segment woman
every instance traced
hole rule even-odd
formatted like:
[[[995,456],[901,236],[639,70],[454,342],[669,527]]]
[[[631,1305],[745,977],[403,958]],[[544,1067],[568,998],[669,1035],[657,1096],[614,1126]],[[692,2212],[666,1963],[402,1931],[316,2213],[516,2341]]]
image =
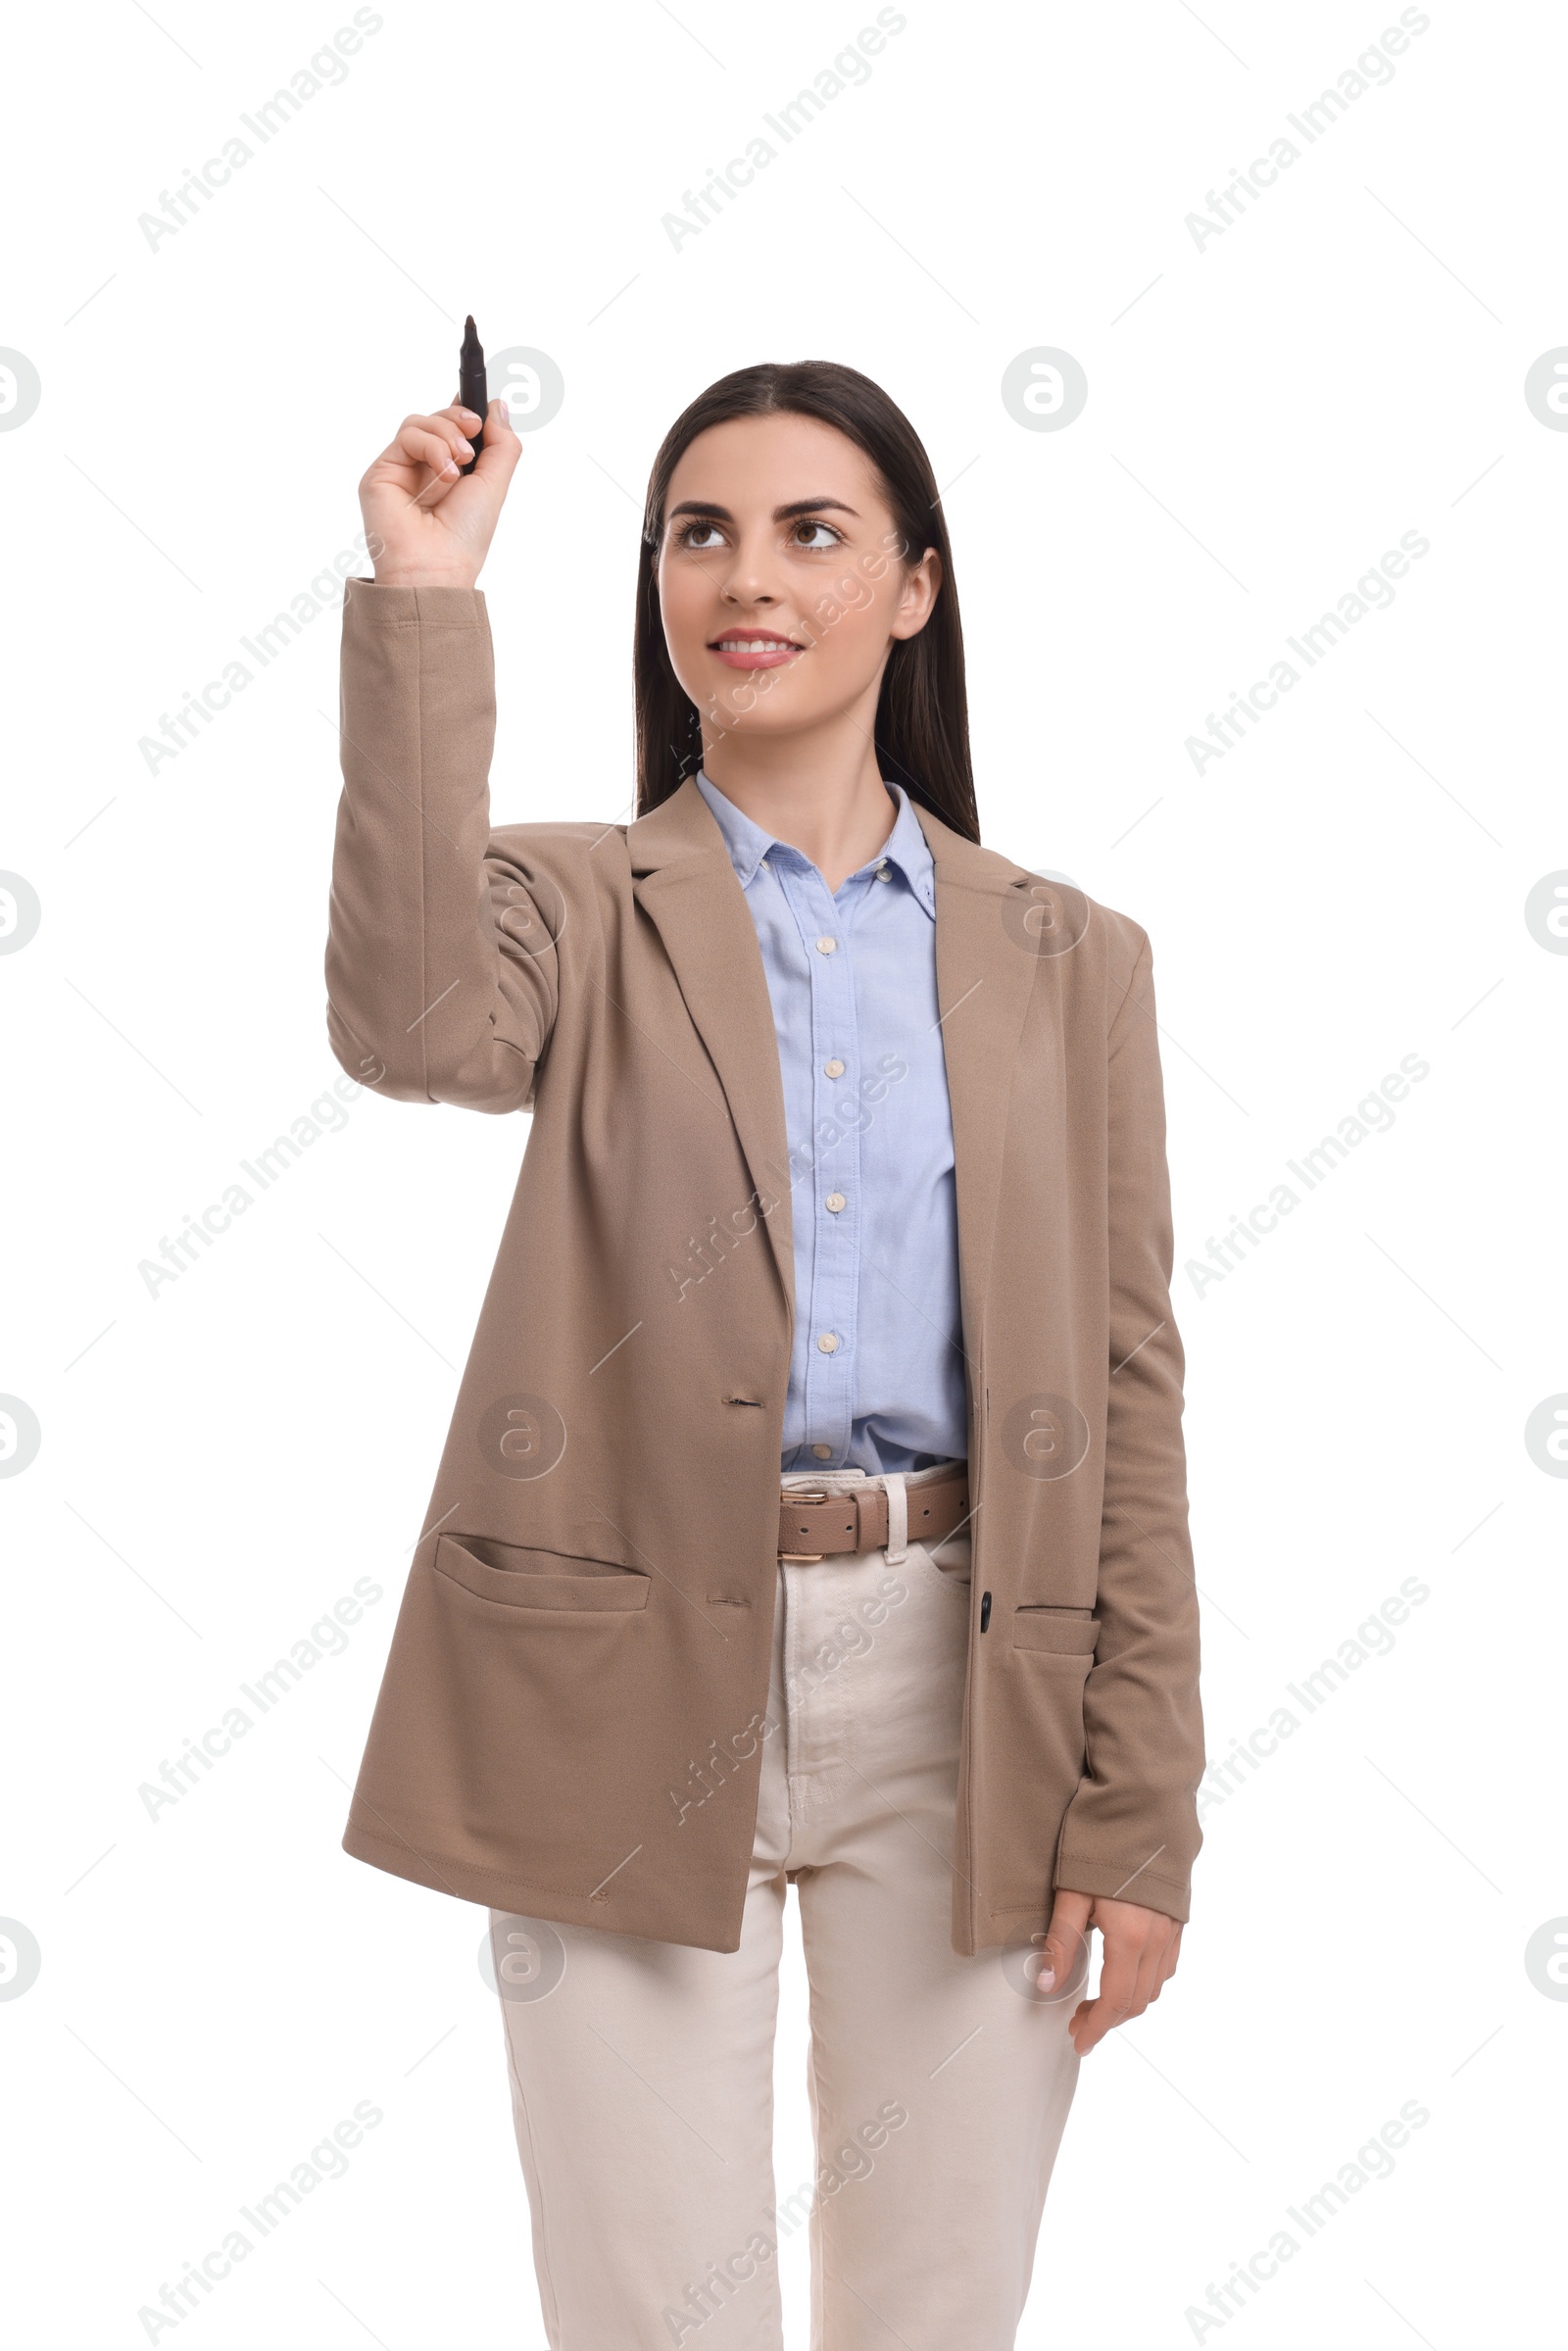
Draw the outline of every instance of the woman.
[[[350,582],[343,628],[343,772],[327,962],[332,1049],[348,1070],[397,1099],[534,1113],[524,1159],[399,1620],[344,1844],[374,1865],[490,1909],[546,2327],[554,2351],[779,2343],[776,2242],[811,2200],[814,2344],[1000,2351],[1015,2339],[1045,2193],[1082,2053],[1159,1993],[1186,1920],[1201,1751],[1161,1095],[1148,939],[1135,923],[979,846],[952,562],[930,465],[908,421],[866,377],[814,363],[748,368],[709,388],[674,424],[653,467],[638,586],[636,820],[489,823],[493,666],[478,575],[519,449],[498,402],[473,473],[467,411],[410,417],[360,485],[375,580]],[[776,2202],[770,2163],[771,2050],[784,1894],[797,1883],[810,1987],[816,2193]],[[1089,1929],[1104,1940],[1100,1996],[1084,2001]]]

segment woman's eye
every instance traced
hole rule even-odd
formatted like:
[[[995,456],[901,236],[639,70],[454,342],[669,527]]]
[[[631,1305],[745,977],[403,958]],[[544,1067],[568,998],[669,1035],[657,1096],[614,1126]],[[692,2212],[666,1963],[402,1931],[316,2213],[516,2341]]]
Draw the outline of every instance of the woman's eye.
[[[795,544],[808,550],[827,550],[842,543],[841,534],[832,526],[822,521],[808,519],[800,522],[795,526],[798,534]]]
[[[721,535],[716,524],[711,522],[694,521],[684,525],[678,535],[678,544],[690,550],[702,552],[721,544]]]

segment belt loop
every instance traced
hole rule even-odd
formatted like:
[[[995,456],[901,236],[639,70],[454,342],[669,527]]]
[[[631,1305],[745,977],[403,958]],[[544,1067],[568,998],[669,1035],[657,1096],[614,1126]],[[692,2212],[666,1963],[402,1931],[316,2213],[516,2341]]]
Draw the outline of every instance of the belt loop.
[[[907,1541],[907,1501],[905,1473],[888,1473],[882,1478],[887,1497],[888,1529],[886,1559],[891,1564],[901,1563],[906,1558]]]

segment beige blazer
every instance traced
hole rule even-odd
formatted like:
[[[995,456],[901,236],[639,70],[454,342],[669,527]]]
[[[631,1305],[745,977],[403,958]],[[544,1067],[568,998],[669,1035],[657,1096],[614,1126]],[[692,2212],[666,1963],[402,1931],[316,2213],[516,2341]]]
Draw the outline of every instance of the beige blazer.
[[[494,666],[482,594],[349,582],[343,620],[342,766],[326,964],[331,1048],[346,1070],[394,1099],[534,1116],[396,1627],[343,1844],[374,1866],[474,1903],[727,1952],[737,1948],[754,1834],[777,1574],[780,1441],[792,1344],[793,1275],[788,1151],[776,1036],[755,926],[715,823],[692,781],[636,822],[489,822]],[[1181,1419],[1183,1359],[1168,1294],[1172,1242],[1149,939],[1135,923],[916,812],[935,857],[937,973],[955,1138],[963,1340],[967,1362],[974,1579],[951,1915],[955,1949],[969,1954],[1043,1932],[1058,1885],[1187,1917],[1202,1750]]]

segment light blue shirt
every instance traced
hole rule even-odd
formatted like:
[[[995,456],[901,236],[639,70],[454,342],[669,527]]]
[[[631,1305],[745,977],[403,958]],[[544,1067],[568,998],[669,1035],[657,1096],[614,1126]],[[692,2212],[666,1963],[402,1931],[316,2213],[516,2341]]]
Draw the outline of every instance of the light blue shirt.
[[[906,794],[888,785],[898,816],[884,848],[831,894],[819,869],[799,850],[765,832],[699,771],[695,781],[717,821],[756,926],[777,1032],[790,1156],[795,1284],[795,1327],[780,1469],[911,1470],[967,1454],[966,1396],[959,1303],[954,1145],[936,983],[934,860]]]

